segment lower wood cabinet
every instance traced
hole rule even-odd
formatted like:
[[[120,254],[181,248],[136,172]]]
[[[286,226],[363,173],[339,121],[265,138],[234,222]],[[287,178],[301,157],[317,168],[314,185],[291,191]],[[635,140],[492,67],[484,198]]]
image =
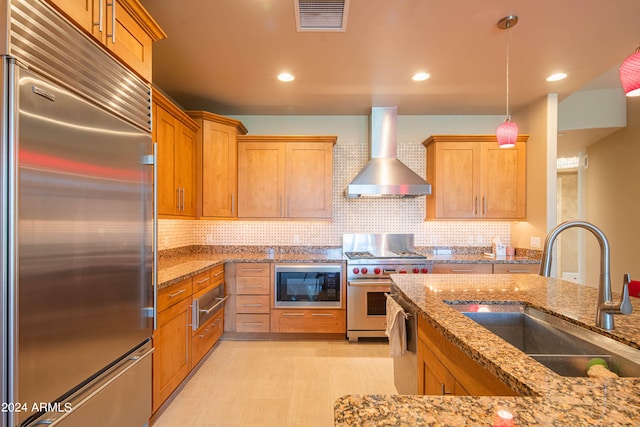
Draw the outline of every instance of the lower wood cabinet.
[[[191,370],[191,278],[190,278],[158,291],[158,302],[157,327],[154,333],[153,341],[155,349],[153,356],[153,383],[152,406],[153,412],[157,411],[163,403],[183,381]]]
[[[418,320],[418,346],[417,350],[418,368],[418,390],[420,394],[431,395],[461,395],[484,396],[513,396],[518,395],[513,390],[478,364],[452,343],[420,316]]]
[[[493,264],[493,273],[496,274],[539,274],[540,264]]]
[[[346,333],[346,311],[342,309],[274,309],[271,313],[271,331],[285,333]]]
[[[236,272],[235,283],[235,332],[248,333],[266,333],[270,332],[270,307],[272,282],[271,279],[271,264],[267,263],[238,263],[235,267]]]
[[[464,264],[434,264],[433,268],[432,273],[439,274],[493,274],[493,264],[478,264],[466,263]]]
[[[193,329],[193,301],[221,285],[224,280],[224,265],[219,265],[162,289],[157,292],[157,324],[153,336],[153,343],[155,350],[152,357],[152,412],[155,413],[180,385],[195,367],[221,337],[224,331],[224,308],[216,313],[195,331]]]
[[[194,331],[192,339],[191,367],[195,367],[213,346],[223,334],[224,328],[224,310],[221,310],[206,323],[200,327],[198,331]]]

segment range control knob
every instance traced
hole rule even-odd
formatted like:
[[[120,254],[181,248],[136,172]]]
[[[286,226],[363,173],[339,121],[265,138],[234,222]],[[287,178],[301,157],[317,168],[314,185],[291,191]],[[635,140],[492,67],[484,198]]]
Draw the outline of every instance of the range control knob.
[[[429,271],[427,270],[429,269],[425,267],[424,268],[423,267],[421,271],[423,274],[427,274]]]
[[[418,274],[420,271],[420,269],[418,268],[413,268],[412,271],[414,274]]]
[[[401,269],[399,272],[399,274],[405,274],[408,272],[404,269]]]
[[[380,274],[381,270],[380,268],[376,267],[375,269],[374,267],[374,273],[377,274],[375,275]]]
[[[359,268],[353,268],[353,272],[354,274],[358,274],[360,272]]]
[[[368,269],[365,267],[363,267],[361,271],[362,271],[362,274],[366,274],[368,273]]]

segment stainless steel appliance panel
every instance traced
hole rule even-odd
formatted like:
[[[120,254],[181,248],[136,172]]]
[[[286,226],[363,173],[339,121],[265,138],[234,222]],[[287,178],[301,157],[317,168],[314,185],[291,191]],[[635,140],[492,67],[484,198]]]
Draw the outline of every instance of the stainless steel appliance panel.
[[[411,304],[399,294],[394,294],[393,297],[408,315],[405,321],[407,351],[399,357],[395,357],[393,361],[394,367],[394,383],[399,394],[415,395],[418,394],[417,352],[418,328],[417,321],[419,313],[417,308]]]
[[[220,284],[220,285],[212,289],[192,302],[192,329],[195,331],[203,325],[218,312],[223,309],[226,301],[229,297],[224,295],[224,284]]]
[[[348,282],[347,289],[347,298],[348,302],[347,317],[348,330],[347,334],[350,342],[357,342],[359,337],[385,337],[384,332],[386,328],[386,299],[385,294],[390,292],[391,281],[373,281],[356,280]]]
[[[274,266],[275,286],[274,299],[276,307],[295,307],[306,308],[310,307],[323,308],[342,308],[343,269],[341,264],[325,264],[315,263],[313,264],[282,264]]]
[[[29,71],[17,67],[19,87],[17,201],[18,339],[17,369],[19,373],[17,400],[23,402],[53,402],[149,338],[153,322],[144,307],[152,307],[151,261],[151,169],[142,164],[143,156],[150,151],[150,135],[62,88]]]

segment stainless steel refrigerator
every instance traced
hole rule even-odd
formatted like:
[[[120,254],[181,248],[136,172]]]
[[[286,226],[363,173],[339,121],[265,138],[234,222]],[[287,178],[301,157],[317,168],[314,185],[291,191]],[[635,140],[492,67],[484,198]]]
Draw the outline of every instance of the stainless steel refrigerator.
[[[33,425],[90,426],[145,426],[151,413],[151,338],[153,323],[153,168],[149,165],[152,151],[150,132],[150,88],[42,2],[37,0],[0,1],[8,8],[6,27],[8,38],[2,51],[0,100],[1,110],[2,272],[1,315],[2,329],[2,426]]]

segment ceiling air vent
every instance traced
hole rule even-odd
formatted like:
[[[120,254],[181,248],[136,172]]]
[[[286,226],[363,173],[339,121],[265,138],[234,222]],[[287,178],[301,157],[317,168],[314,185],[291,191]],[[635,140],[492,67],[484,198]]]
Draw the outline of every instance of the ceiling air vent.
[[[294,0],[295,13],[296,17],[297,31],[315,31],[319,32],[326,31],[346,31],[347,12],[350,0]]]

